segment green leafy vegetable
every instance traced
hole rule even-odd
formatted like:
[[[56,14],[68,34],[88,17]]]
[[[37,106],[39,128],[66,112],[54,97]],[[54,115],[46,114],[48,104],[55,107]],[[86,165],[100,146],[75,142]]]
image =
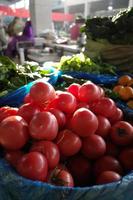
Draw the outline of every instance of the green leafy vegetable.
[[[60,69],[65,72],[66,71],[78,71],[92,73],[99,74],[104,73],[109,74],[107,73],[111,74],[115,74],[115,67],[111,65],[103,63],[101,63],[100,59],[95,62],[93,61],[88,57],[87,57],[82,53],[78,54],[77,54],[70,57],[71,56],[63,56],[60,61]]]

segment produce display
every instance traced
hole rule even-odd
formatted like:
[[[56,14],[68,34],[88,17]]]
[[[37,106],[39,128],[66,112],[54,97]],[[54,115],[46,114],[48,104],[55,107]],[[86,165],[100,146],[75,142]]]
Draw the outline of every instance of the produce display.
[[[15,90],[26,84],[39,78],[42,78],[51,72],[48,70],[46,70],[40,67],[37,63],[33,62],[26,62],[25,64],[21,65],[16,64],[11,60],[8,57],[0,56],[0,97],[1,97],[9,93],[10,92]]]
[[[128,106],[132,109],[133,109],[133,79],[132,77],[128,75],[123,75],[125,76],[121,76],[118,81],[118,83],[115,87],[114,85],[113,91],[118,94],[118,97],[127,103]]]
[[[65,186],[69,187],[98,185],[120,181],[123,176],[133,170],[133,163],[132,159],[133,155],[133,125],[124,119],[123,112],[118,108],[113,100],[105,96],[103,88],[89,81],[81,84],[77,83],[70,84],[65,91],[55,90],[52,85],[46,82],[38,82],[33,85],[29,93],[24,99],[24,103],[20,108],[2,107],[0,109],[0,143],[3,150],[3,157],[15,168],[19,175],[34,181],[38,180],[47,183],[58,186]]]
[[[112,65],[105,63],[104,63],[99,60],[97,60],[97,62],[92,61],[88,56],[86,56],[82,53],[78,54],[76,54],[72,56],[62,56],[61,60],[60,61],[59,66],[58,66],[60,70],[64,72],[67,71],[76,71],[92,73],[97,74],[115,74],[115,72],[116,68]]]
[[[85,25],[82,31],[84,31],[87,37],[87,40],[85,48],[85,54],[89,56],[93,59],[95,59],[100,56],[103,62],[106,62],[114,65],[117,66],[118,70],[120,71],[124,71],[129,70],[132,74],[133,70],[133,37],[132,39],[133,31],[133,8],[129,9],[127,9],[123,11],[120,11],[116,16],[110,17],[100,17],[90,18],[87,20]]]

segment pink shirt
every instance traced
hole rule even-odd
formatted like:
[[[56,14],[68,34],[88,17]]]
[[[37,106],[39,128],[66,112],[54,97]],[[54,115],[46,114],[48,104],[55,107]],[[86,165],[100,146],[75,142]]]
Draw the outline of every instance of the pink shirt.
[[[71,27],[70,28],[70,36],[72,40],[77,40],[77,39],[80,35],[80,25],[79,24],[75,24]]]

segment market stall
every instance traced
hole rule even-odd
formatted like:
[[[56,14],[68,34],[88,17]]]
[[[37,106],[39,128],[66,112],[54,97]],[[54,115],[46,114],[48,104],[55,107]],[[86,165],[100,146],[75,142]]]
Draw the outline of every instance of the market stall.
[[[52,200],[126,200],[132,200],[133,196],[133,118],[133,84],[132,51],[132,27],[133,9],[121,13],[111,18],[94,18],[86,20],[85,26],[81,30],[87,35],[87,41],[84,52],[81,52],[81,48],[76,45],[72,45],[44,42],[44,47],[38,48],[38,56],[31,57],[29,48],[31,44],[22,43],[18,44],[18,49],[28,49],[29,53],[29,59],[38,62],[24,61],[20,65],[5,56],[0,56],[0,150],[0,200]],[[46,48],[50,48],[60,55],[57,63],[47,58],[51,62],[45,63],[43,59],[39,61],[39,56]],[[66,51],[70,55],[64,55]],[[129,22],[131,26],[126,26]]]

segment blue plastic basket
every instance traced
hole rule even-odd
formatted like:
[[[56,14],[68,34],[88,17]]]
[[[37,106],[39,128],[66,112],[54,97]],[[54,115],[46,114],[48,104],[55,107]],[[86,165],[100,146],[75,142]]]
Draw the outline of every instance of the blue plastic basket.
[[[127,176],[123,177],[121,181],[109,184],[89,187],[83,187],[85,188],[77,187],[73,188],[61,187],[52,186],[52,185],[37,181],[32,181],[24,178],[18,175],[10,166],[5,160],[1,159],[0,160],[0,200],[133,200],[133,173],[131,173]]]
[[[7,95],[0,98],[0,106],[6,106],[6,105],[14,107],[19,107],[23,102],[23,100],[27,93],[28,94],[30,90],[30,89],[32,86],[33,85],[38,81],[47,81],[53,85],[55,85],[56,81],[57,83],[58,77],[58,71],[56,71],[48,78],[44,77],[46,78],[39,79],[35,81],[31,82],[26,85],[25,85],[14,91],[8,94]]]

